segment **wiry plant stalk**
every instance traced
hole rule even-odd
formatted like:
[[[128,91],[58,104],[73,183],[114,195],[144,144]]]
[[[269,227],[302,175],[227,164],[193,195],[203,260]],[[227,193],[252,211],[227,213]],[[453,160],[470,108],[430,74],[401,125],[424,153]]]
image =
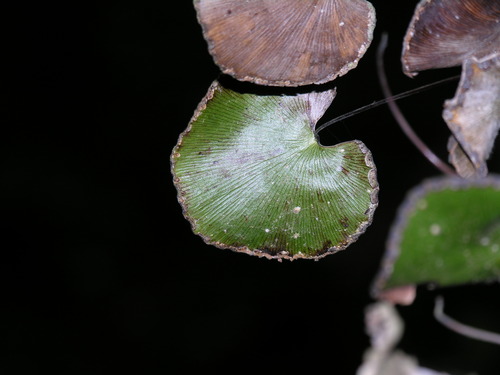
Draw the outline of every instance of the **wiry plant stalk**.
[[[500,345],[500,334],[469,326],[459,322],[444,314],[444,302],[442,297],[437,297],[435,302],[434,315],[437,321],[438,321],[446,327],[451,330],[461,335],[481,341],[488,342],[493,344]]]
[[[456,172],[447,164],[440,159],[420,138],[415,132],[409,123],[406,119],[396,103],[393,101],[388,101],[387,104],[394,118],[404,133],[423,155],[437,168],[443,173],[449,175],[456,175]],[[383,33],[380,43],[377,50],[377,71],[380,84],[385,97],[387,98],[392,97],[392,95],[384,69],[383,55],[387,46],[387,34]]]

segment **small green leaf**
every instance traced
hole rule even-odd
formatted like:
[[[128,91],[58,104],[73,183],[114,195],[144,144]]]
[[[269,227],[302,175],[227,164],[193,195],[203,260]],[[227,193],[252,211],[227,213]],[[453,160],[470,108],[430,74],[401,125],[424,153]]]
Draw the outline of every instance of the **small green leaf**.
[[[174,180],[185,217],[190,221],[194,232],[202,237],[209,244],[255,255],[281,259],[316,258],[343,249],[356,240],[371,222],[377,203],[378,184],[376,180],[376,171],[369,151],[361,141],[351,141],[328,147],[319,145],[314,135],[314,126],[336,96],[334,90],[290,96],[261,96],[234,92],[215,82],[196,111],[187,129],[180,137],[171,157]]]
[[[413,284],[436,283],[441,286],[457,285],[467,283],[493,280],[500,278],[500,177],[492,176],[478,180],[467,180],[456,178],[442,177],[429,180],[411,191],[401,207],[396,220],[390,232],[387,248],[380,272],[374,283],[375,294],[379,294],[382,290]]]

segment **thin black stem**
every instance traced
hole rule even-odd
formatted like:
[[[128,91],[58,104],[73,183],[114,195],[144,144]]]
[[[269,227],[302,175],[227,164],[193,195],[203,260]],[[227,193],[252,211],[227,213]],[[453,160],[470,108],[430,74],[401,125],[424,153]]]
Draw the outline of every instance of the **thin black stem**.
[[[394,101],[388,101],[388,105],[391,112],[396,121],[402,130],[409,139],[426,158],[437,168],[443,173],[449,175],[456,175],[456,173],[449,165],[444,162],[436,155],[430,149],[418,136],[404,116],[398,106]],[[387,34],[383,34],[381,41],[377,50],[377,71],[380,84],[385,97],[391,97],[392,95],[384,69],[383,55],[387,46]]]
[[[394,101],[405,98],[420,92],[425,91],[438,85],[452,81],[458,80],[459,76],[453,76],[415,88],[374,102],[363,106],[357,109],[347,113],[339,116],[333,119],[328,121],[317,128],[316,127],[315,133],[318,134],[322,130],[336,123],[356,115],[365,111],[388,103]]]

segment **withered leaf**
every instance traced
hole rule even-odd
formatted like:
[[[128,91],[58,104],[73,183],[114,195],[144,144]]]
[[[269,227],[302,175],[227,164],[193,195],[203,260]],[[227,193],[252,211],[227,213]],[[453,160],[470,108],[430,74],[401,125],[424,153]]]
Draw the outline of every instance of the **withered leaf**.
[[[448,147],[450,154],[450,161],[455,167],[460,176],[465,178],[484,177],[487,173],[486,161],[491,153],[497,133],[500,127],[500,55],[499,53],[480,59],[472,58],[465,61],[463,66],[461,79],[458,89],[454,98],[445,102],[443,117],[453,134],[449,141]]]
[[[404,39],[402,57],[403,70],[407,75],[412,76],[423,70],[456,66],[461,65],[464,60],[473,56],[480,58],[500,50],[500,2],[489,0],[421,0],[417,6]]]
[[[295,86],[324,83],[330,81],[354,68],[371,43],[375,22],[375,11],[371,4],[364,0],[317,0],[311,1],[295,0],[277,1],[255,0],[251,1],[229,0],[195,0],[195,6],[199,22],[202,27],[204,36],[208,43],[209,51],[223,72],[243,81],[275,86]]]

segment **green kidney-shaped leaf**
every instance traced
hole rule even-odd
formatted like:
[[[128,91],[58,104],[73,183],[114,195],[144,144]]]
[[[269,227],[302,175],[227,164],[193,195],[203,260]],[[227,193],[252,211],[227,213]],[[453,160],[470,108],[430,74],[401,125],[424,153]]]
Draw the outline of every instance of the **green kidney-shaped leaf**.
[[[335,95],[334,90],[290,96],[262,96],[238,93],[223,87],[215,82],[197,109],[186,131],[182,133],[171,157],[174,180],[185,217],[191,222],[193,231],[210,244],[255,255],[281,259],[316,258],[343,249],[356,240],[371,222],[377,203],[378,184],[371,154],[361,141],[351,141],[328,147],[320,146],[314,134],[315,125],[331,103]]]
[[[500,179],[494,176],[477,180],[467,180],[456,178],[442,177],[429,180],[411,191],[401,207],[397,218],[389,234],[388,244],[379,275],[375,282],[375,293],[411,284],[434,283],[445,286],[494,280],[500,278]]]

